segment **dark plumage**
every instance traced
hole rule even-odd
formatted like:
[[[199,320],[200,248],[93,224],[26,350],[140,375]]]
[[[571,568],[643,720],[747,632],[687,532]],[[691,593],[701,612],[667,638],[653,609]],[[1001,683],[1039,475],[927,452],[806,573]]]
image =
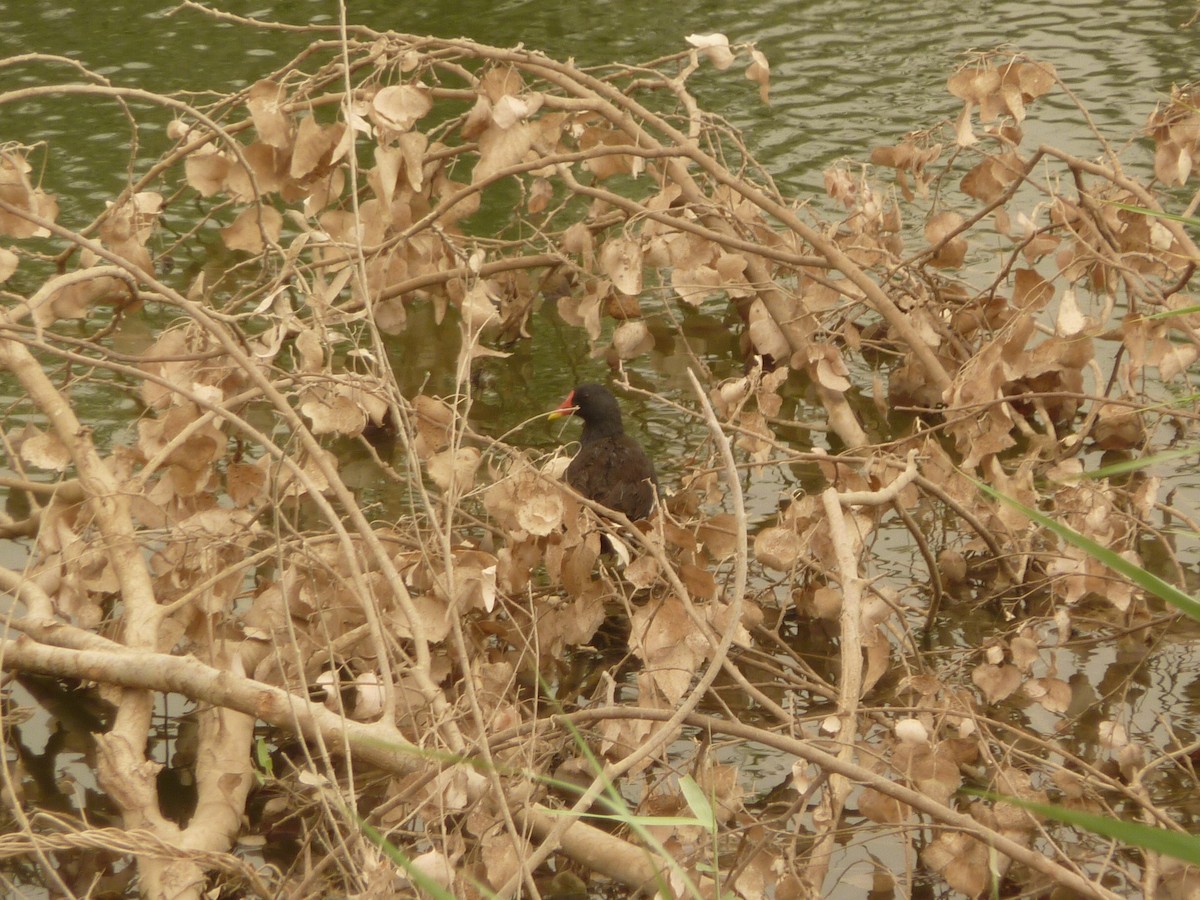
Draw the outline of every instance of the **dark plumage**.
[[[614,395],[600,384],[589,383],[577,386],[552,414],[551,419],[576,414],[584,421],[580,449],[566,470],[566,481],[582,495],[602,505],[625,514],[631,520],[647,518],[655,506],[657,482],[653,463],[638,443],[624,432],[620,410]]]

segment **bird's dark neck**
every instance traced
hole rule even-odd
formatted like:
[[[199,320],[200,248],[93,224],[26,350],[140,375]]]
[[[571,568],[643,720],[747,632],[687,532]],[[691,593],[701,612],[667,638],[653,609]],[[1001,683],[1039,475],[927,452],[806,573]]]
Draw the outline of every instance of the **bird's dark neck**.
[[[580,440],[582,445],[586,445],[598,440],[621,435],[624,433],[622,424],[620,420],[609,420],[603,419],[598,421],[585,421]]]

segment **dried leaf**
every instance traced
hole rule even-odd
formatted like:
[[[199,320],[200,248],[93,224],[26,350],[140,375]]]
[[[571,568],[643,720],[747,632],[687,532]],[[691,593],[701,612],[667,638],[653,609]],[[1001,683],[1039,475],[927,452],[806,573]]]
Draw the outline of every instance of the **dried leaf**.
[[[242,211],[231,225],[221,229],[220,233],[225,244],[230,250],[238,250],[253,254],[261,253],[265,246],[264,237],[272,243],[277,243],[281,232],[283,220],[280,212],[271,206],[251,206]]]
[[[416,448],[420,458],[425,459],[448,446],[455,418],[453,409],[441,400],[425,395],[418,395],[413,402],[416,420],[417,436]]]
[[[599,256],[600,268],[622,294],[635,296],[641,292],[643,283],[643,254],[640,242],[624,236],[619,236],[608,241],[602,246]]]
[[[31,168],[22,156],[14,152],[0,153],[0,199],[22,211],[53,221],[57,218],[58,206],[56,199],[30,184],[27,176]],[[0,210],[0,235],[17,238],[48,237],[50,233],[45,227],[35,224],[23,215]]]
[[[703,545],[711,558],[718,561],[723,560],[733,555],[737,549],[736,517],[729,513],[721,513],[708,518],[697,528],[697,538]]]
[[[345,124],[340,122],[325,126],[320,125],[313,116],[307,116],[300,120],[289,165],[289,175],[294,179],[302,179],[319,169],[332,163],[333,150],[337,147],[346,129]]]
[[[480,280],[473,283],[463,296],[459,308],[462,320],[469,333],[477,333],[490,323],[498,322],[497,299],[489,282]]]
[[[562,526],[565,509],[562,496],[556,492],[541,490],[531,496],[525,496],[520,498],[516,511],[517,522],[524,531],[537,536],[548,535]]]
[[[894,732],[897,738],[904,743],[913,744],[927,744],[929,737],[928,730],[918,719],[908,718],[898,721],[894,727]]]
[[[16,270],[19,263],[19,259],[17,255],[6,248],[0,247],[0,284],[4,283]]]
[[[1102,747],[1111,750],[1119,750],[1129,744],[1128,731],[1122,723],[1115,721],[1105,721],[1098,724],[1098,732],[1099,742]]]
[[[310,419],[312,431],[316,435],[329,434],[358,435],[365,427],[367,418],[363,408],[336,386],[320,386],[306,391],[306,399],[299,404],[300,412]]]
[[[20,456],[25,462],[43,469],[62,472],[71,462],[71,455],[67,448],[53,431],[44,432],[29,424],[26,428],[27,435],[20,444]]]
[[[541,107],[544,101],[544,96],[540,93],[534,92],[520,96],[506,95],[500,98],[493,104],[491,112],[492,121],[501,129],[506,129],[533,116]]]
[[[644,674],[659,694],[670,704],[676,704],[686,691],[707,649],[707,641],[699,634],[678,598],[670,595],[661,601],[648,604],[635,610],[631,618],[630,646],[644,662]]]
[[[1020,269],[1015,272],[1013,300],[1013,305],[1022,310],[1037,311],[1044,307],[1054,296],[1054,286],[1043,279],[1037,271],[1030,269]]]
[[[408,865],[411,869],[419,872],[432,882],[443,888],[450,888],[454,880],[453,866],[449,858],[439,850],[430,850],[411,859]],[[455,806],[449,806],[450,809],[461,808],[466,804],[459,804]]]
[[[925,237],[930,245],[940,244],[949,235],[953,234],[963,225],[964,219],[960,214],[953,212],[941,212],[930,218],[925,228]],[[930,264],[939,268],[958,268],[964,263],[968,247],[967,240],[960,234],[953,237],[940,247],[936,254],[930,256]]]
[[[974,134],[972,126],[972,104],[968,102],[961,111],[956,121],[955,134],[955,142],[962,147],[969,147],[978,142],[978,138]],[[965,185],[970,173],[963,180],[963,190],[973,196],[977,196],[966,189]]]
[[[595,244],[591,229],[583,222],[576,222],[563,233],[562,242],[562,251],[578,256],[586,269],[590,268],[594,262]]]
[[[858,807],[861,814],[871,821],[881,824],[895,825],[905,822],[911,814],[911,808],[892,797],[883,794],[872,788],[864,788],[858,800]]]
[[[863,638],[863,648],[866,656],[867,666],[862,678],[862,696],[871,690],[887,672],[890,663],[891,645],[882,629],[877,626],[865,632]]]
[[[290,118],[280,107],[286,99],[286,95],[280,85],[275,82],[264,79],[255,83],[249,90],[247,103],[255,128],[262,143],[279,148],[290,148],[292,143],[291,124]]]
[[[831,344],[811,348],[820,354],[815,370],[817,381],[824,387],[831,391],[843,393],[850,389],[849,370],[837,347]]]
[[[244,508],[263,495],[263,490],[266,484],[266,473],[259,467],[251,464],[232,462],[226,468],[226,489],[233,503],[239,508]]]
[[[997,665],[988,663],[984,663],[976,667],[971,674],[972,680],[984,693],[988,703],[995,704],[1007,698],[1020,687],[1021,681],[1020,671],[1014,666],[1010,664]]]
[[[782,330],[761,299],[756,298],[750,306],[748,332],[756,351],[762,355],[778,361],[788,361],[791,355],[791,347]]]
[[[842,595],[840,591],[827,586],[822,586],[813,591],[811,596],[805,600],[798,594],[797,599],[798,606],[803,602],[817,618],[827,621],[838,621],[842,605]]]
[[[991,869],[989,865],[989,849],[977,840],[961,832],[944,831],[920,853],[921,861],[945,878],[950,887],[970,897],[979,896],[985,891],[991,881]]]
[[[443,599],[429,595],[412,596],[412,605],[428,640],[436,643],[444,640],[449,633],[450,627],[447,609],[447,602]],[[393,633],[398,637],[410,639],[413,635],[412,625],[402,607],[397,604],[394,608],[388,624]]]
[[[1087,323],[1078,306],[1074,289],[1069,286],[1064,292],[1060,302],[1055,325],[1055,331],[1057,335],[1066,337],[1080,334]]]
[[[756,535],[754,542],[754,554],[757,561],[766,567],[783,572],[790,572],[798,561],[803,549],[799,536],[791,529],[773,526],[764,529]]]
[[[1025,694],[1051,712],[1061,714],[1066,713],[1070,706],[1072,695],[1072,690],[1068,682],[1054,677],[1046,677],[1031,680],[1022,686]]]
[[[650,351],[654,346],[654,339],[644,321],[639,319],[622,322],[614,332],[612,342],[613,347],[616,351],[619,358],[623,360],[632,359]]]
[[[1168,382],[1188,371],[1200,356],[1200,350],[1193,344],[1173,344],[1164,351],[1159,358],[1157,366],[1160,376],[1164,382]]]
[[[769,104],[770,67],[766,56],[756,48],[750,47],[751,62],[745,72],[745,77],[759,85],[759,91],[760,101],[764,104]]]
[[[189,185],[204,197],[209,197],[226,188],[226,182],[233,167],[230,159],[213,148],[190,153],[185,160],[185,176]]]
[[[1018,636],[1011,641],[1010,648],[1013,663],[1021,672],[1029,673],[1036,662],[1040,661],[1040,652],[1036,641],[1028,637]]]
[[[426,462],[426,470],[433,481],[443,492],[464,493],[474,489],[475,475],[482,458],[480,450],[473,447],[460,447],[452,450],[448,449],[432,455]]]
[[[635,559],[627,565],[624,571],[624,577],[634,588],[640,590],[649,587],[657,581],[660,571],[659,563],[649,554],[645,554]]]
[[[947,88],[951,94],[970,103],[979,103],[999,90],[1001,82],[1000,73],[992,67],[978,68],[963,67],[947,80]]]
[[[690,45],[702,51],[718,70],[724,70],[730,67],[735,60],[735,56],[729,47],[728,37],[721,33],[712,33],[708,34],[694,34],[686,36],[685,40]]]
[[[498,172],[522,161],[532,148],[536,133],[529,123],[522,122],[505,129],[493,126],[486,131],[479,137],[479,159],[472,173],[472,184],[479,184],[491,178]]]
[[[386,131],[394,133],[391,137],[398,137],[399,133],[405,132],[432,110],[432,100],[428,90],[411,84],[384,87],[377,92],[371,103],[370,115],[375,124]]]
[[[1167,186],[1183,186],[1189,177],[1193,164],[1193,158],[1188,149],[1172,142],[1168,141],[1160,143],[1156,146],[1154,164],[1155,176]]]
[[[295,339],[295,347],[299,357],[298,371],[308,373],[314,373],[323,370],[325,357],[324,345],[317,328],[303,328]]]

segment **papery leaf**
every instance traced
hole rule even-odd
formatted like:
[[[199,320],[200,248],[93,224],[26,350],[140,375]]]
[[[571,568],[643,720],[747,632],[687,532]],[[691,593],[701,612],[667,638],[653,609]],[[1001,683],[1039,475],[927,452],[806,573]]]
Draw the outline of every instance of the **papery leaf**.
[[[616,329],[613,335],[612,344],[620,359],[632,359],[648,352],[654,347],[654,339],[644,321],[639,319],[624,322]]]
[[[1055,333],[1061,336],[1069,336],[1081,333],[1086,325],[1086,320],[1079,309],[1073,288],[1067,288],[1064,292],[1059,304],[1058,314],[1056,318]]]
[[[479,138],[479,159],[472,173],[472,184],[478,184],[492,177],[499,171],[522,161],[532,148],[536,133],[528,122],[519,122],[506,129],[491,126]]]
[[[696,34],[688,35],[685,39],[687,43],[703,52],[718,70],[724,70],[730,67],[736,58],[729,47],[728,39],[724,34],[718,33],[709,34]]]
[[[641,292],[643,283],[643,254],[640,242],[629,237],[619,236],[608,241],[602,246],[599,256],[599,262],[602,270],[618,290],[627,295],[636,295]]]
[[[189,154],[184,163],[186,179],[189,185],[204,197],[209,197],[224,189],[232,167],[231,160],[223,154],[211,148],[208,152],[199,151]]]
[[[48,237],[50,233],[48,229],[31,221],[19,212],[25,212],[53,221],[58,217],[58,205],[54,197],[33,186],[27,177],[31,167],[21,154],[13,152],[0,153],[0,199],[17,208],[16,214],[0,209],[0,235],[16,238]]]
[[[345,123],[335,123],[328,126],[319,125],[314,116],[307,116],[300,120],[289,165],[289,173],[292,178],[298,179],[306,177],[320,166],[330,164],[333,151],[340,141],[345,130]]]
[[[32,433],[20,443],[20,456],[25,462],[43,469],[62,472],[71,462],[71,454],[67,448],[53,431],[45,432],[30,425],[25,427]]]
[[[972,681],[983,691],[988,703],[995,704],[1005,699],[1018,689],[1021,684],[1021,676],[1019,670],[1011,664],[996,665],[988,663],[984,663],[972,670],[971,675]]]
[[[565,510],[562,498],[558,493],[542,490],[532,495],[520,498],[516,511],[516,518],[520,527],[531,534],[542,536],[549,534],[561,527]]]
[[[0,284],[4,283],[17,269],[19,262],[19,257],[14,253],[6,248],[0,247]]]
[[[894,825],[899,824],[907,820],[911,814],[911,807],[899,801],[872,788],[865,788],[859,796],[858,801],[858,809],[861,814],[871,821],[879,824]]]
[[[299,409],[310,421],[313,434],[332,434],[359,435],[366,426],[367,418],[364,408],[349,395],[349,391],[340,385],[318,387],[308,391],[306,399],[300,403]]]
[[[226,490],[236,507],[245,508],[254,500],[261,496],[266,483],[266,476],[262,469],[254,465],[243,463],[230,463],[226,469]]]
[[[408,131],[415,122],[427,115],[432,108],[432,101],[428,89],[407,84],[384,87],[377,92],[371,103],[371,112],[373,120],[380,126],[397,133]]]
[[[962,832],[942,831],[920,854],[921,860],[930,868],[942,875],[951,887],[969,897],[980,896],[986,889],[990,880],[989,849],[974,838]]]
[[[772,526],[764,529],[757,534],[754,541],[754,554],[757,561],[764,566],[778,571],[789,572],[794,568],[799,559],[803,549],[799,536],[791,529]]]
[[[737,550],[737,530],[735,517],[729,513],[722,513],[713,516],[701,523],[697,530],[697,537],[711,557],[716,560],[723,560],[733,555]]]
[[[947,80],[947,88],[950,93],[970,103],[978,103],[999,90],[1001,83],[1000,72],[990,67],[982,68],[963,68],[958,71]]]
[[[264,79],[257,82],[250,88],[247,104],[256,130],[260,138],[265,144],[279,148],[290,148],[292,141],[291,118],[280,108],[287,97],[280,85],[272,81]]]
[[[426,470],[433,481],[442,491],[457,493],[469,492],[474,486],[476,472],[481,462],[482,456],[479,450],[473,447],[461,447],[442,451],[431,456],[426,463]]]
[[[760,101],[765,104],[769,104],[770,66],[766,56],[753,46],[750,50],[751,62],[745,72],[745,77],[749,80],[758,84]]]
[[[939,268],[958,268],[963,264],[968,247],[966,238],[960,234],[954,234],[963,226],[964,218],[959,214],[948,210],[935,214],[927,223],[925,229],[925,238],[932,245],[938,245],[950,235],[956,235],[940,247],[937,253],[930,257],[930,264]]]
[[[1157,367],[1161,378],[1165,382],[1169,382],[1188,371],[1200,356],[1200,350],[1193,344],[1172,344],[1159,358]]]
[[[1069,708],[1073,693],[1070,684],[1061,679],[1049,677],[1030,680],[1023,685],[1023,690],[1025,694],[1051,712],[1061,714],[1066,712]]]
[[[492,120],[499,128],[506,129],[517,123],[528,119],[540,109],[544,101],[544,97],[541,93],[533,92],[521,96],[505,95],[492,105]]]
[[[750,305],[748,332],[755,349],[760,354],[781,362],[789,360],[791,355],[791,347],[785,335],[761,299],[755,299]]]
[[[917,719],[907,718],[897,722],[893,729],[898,739],[905,743],[914,744],[927,744],[929,739],[928,729]]]
[[[265,246],[264,237],[273,243],[278,242],[283,223],[282,214],[271,206],[251,206],[242,211],[233,223],[220,231],[224,243],[230,250],[238,250],[253,254],[262,252]]]

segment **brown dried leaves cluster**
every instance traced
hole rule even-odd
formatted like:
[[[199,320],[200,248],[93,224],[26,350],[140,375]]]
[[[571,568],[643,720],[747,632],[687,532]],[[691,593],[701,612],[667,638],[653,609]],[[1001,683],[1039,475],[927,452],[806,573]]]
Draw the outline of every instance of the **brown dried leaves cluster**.
[[[260,281],[242,292],[228,272],[192,282],[185,301],[159,292],[167,185],[141,185],[114,200],[95,224],[103,255],[85,249],[26,303],[38,328],[89,315],[95,302],[150,292],[192,316],[160,332],[141,356],[137,434],[107,457],[144,536],[156,597],[168,607],[160,650],[204,654],[222,640],[243,640],[253,677],[294,690],[320,685],[330,708],[345,709],[328,673],[343,665],[365,695],[399,659],[397,725],[431,744],[449,716],[476,738],[479,720],[498,731],[530,723],[537,714],[520,689],[594,641],[607,617],[627,618],[630,679],[601,681],[583,698],[674,711],[685,700],[723,635],[733,634],[735,666],[767,615],[833,630],[846,626],[849,586],[874,574],[873,552],[893,512],[915,524],[951,519],[930,584],[982,598],[1044,592],[1055,605],[1060,639],[1078,607],[1096,599],[1125,614],[1142,599],[1088,555],[1050,538],[1018,512],[987,500],[973,477],[1030,506],[1050,506],[1061,521],[1134,561],[1161,484],[1149,477],[1123,493],[1107,480],[1081,481],[1080,449],[1137,452],[1154,432],[1137,383],[1182,381],[1197,357],[1199,318],[1186,288],[1198,254],[1183,229],[1133,210],[1150,196],[1127,181],[1061,156],[1076,191],[1038,180],[1020,126],[1057,79],[1052,67],[1022,58],[980,55],[948,80],[963,108],[950,135],[929,131],[872,152],[871,163],[894,171],[900,196],[865,171],[831,168],[824,182],[841,215],[802,239],[802,226],[780,227],[787,209],[682,164],[689,153],[649,125],[564,95],[544,60],[487,59],[474,74],[388,36],[364,49],[362,83],[337,109],[322,101],[328,82],[298,77],[259,81],[234,103],[243,119],[214,130],[203,116],[182,117],[171,126],[176,171],[241,267],[260,269]],[[616,365],[654,350],[649,318],[673,307],[730,306],[744,335],[744,374],[710,386],[711,405],[752,474],[798,458],[784,395],[800,381],[857,458],[814,457],[812,476],[842,495],[887,491],[912,448],[921,475],[884,504],[847,503],[835,534],[825,496],[797,491],[751,528],[750,596],[728,597],[737,526],[713,450],[672,485],[668,514],[622,535],[560,482],[565,462],[471,442],[463,398],[402,397],[373,338],[405,329],[411,303],[428,302],[462,322],[461,388],[475,360],[529,334],[526,324],[544,297]],[[1046,632],[1029,624],[956,656],[958,666],[907,678],[897,690],[916,711],[890,729],[863,730],[852,745],[860,762],[949,806],[966,769],[984,764],[996,789],[1035,799],[1030,773],[1008,760],[982,760],[995,736],[978,730],[989,707],[1024,702],[1061,721],[1074,698]],[[527,837],[499,834],[496,816],[469,801],[479,773],[454,767],[395,786],[386,826],[419,817],[447,841],[417,860],[448,885],[482,864],[494,889],[516,871]],[[59,491],[41,513],[31,577],[67,622],[101,631],[120,614],[110,556],[77,489]],[[415,512],[355,530],[329,511],[340,477],[334,454],[295,435],[342,438],[399,428]],[[863,666],[859,699],[887,684],[909,622],[898,590],[881,577],[854,613]],[[0,153],[0,197],[27,216],[0,213],[0,234],[18,241],[48,237],[58,204],[33,184],[26,152]],[[1184,185],[1200,143],[1192,91],[1180,88],[1150,121],[1159,180]],[[963,893],[980,893],[995,861],[976,836],[943,829],[923,851],[923,863]],[[536,242],[470,234],[467,221],[498,185],[518,196]],[[56,432],[27,423],[7,433],[16,465],[69,473],[72,454]],[[765,102],[769,69],[759,50],[693,34],[675,88],[704,60],[722,70],[742,54]],[[892,452],[868,452],[855,394],[872,392],[883,424],[898,406],[936,427],[898,435]],[[705,760],[696,773],[724,822],[757,829],[735,769]],[[739,886],[744,897],[768,896],[786,883],[787,838],[764,837]],[[677,816],[687,806],[664,751],[639,763],[649,782],[640,813]],[[645,744],[653,723],[635,716],[603,721],[589,735],[599,758],[614,762]],[[1004,804],[973,803],[969,813],[989,829],[1028,845],[1034,820]],[[706,834],[692,825],[668,825],[658,836],[697,875],[705,865]],[[860,793],[860,811],[880,825],[917,824],[914,812],[876,786]],[[410,666],[415,646],[433,647],[429,678],[445,692],[441,708]],[[585,755],[565,736],[531,747],[587,771]],[[0,249],[0,282],[15,273],[25,249]],[[602,533],[634,549],[628,563],[603,554]],[[864,282],[874,280],[903,317],[889,316]],[[518,771],[530,758],[508,746],[500,762]],[[947,384],[936,382],[914,340],[941,365]],[[1126,359],[1104,379],[1107,343]],[[385,707],[365,701],[350,714],[368,721]],[[813,676],[818,694],[838,696],[838,684]],[[465,715],[468,678],[480,718]],[[473,847],[449,821],[463,813]]]
[[[1155,155],[1154,166],[1156,177],[1168,186],[1182,186],[1186,184],[1195,167],[1200,147],[1200,95],[1196,85],[1173,86],[1168,100],[1159,104],[1148,123],[1147,129],[1155,143]]]

